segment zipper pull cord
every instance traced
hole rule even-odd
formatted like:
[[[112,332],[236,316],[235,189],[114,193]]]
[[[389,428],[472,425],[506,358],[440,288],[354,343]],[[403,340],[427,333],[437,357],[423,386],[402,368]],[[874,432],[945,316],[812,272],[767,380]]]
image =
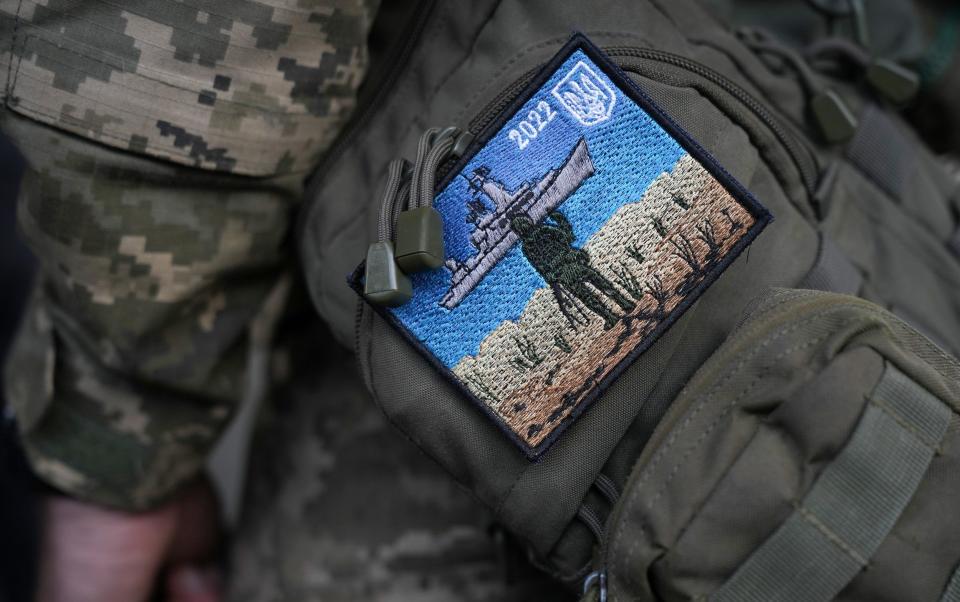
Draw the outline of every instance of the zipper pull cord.
[[[858,121],[847,105],[833,89],[823,86],[818,75],[799,54],[762,31],[744,28],[738,32],[739,37],[748,47],[759,55],[770,55],[780,58],[796,73],[813,116],[825,141],[831,144],[842,143],[852,138],[858,126]]]
[[[405,184],[409,170],[409,162],[403,159],[398,159],[391,162],[388,168],[388,177],[381,200],[377,240],[368,247],[364,271],[364,295],[372,304],[394,307],[404,304],[412,297],[412,283],[397,262],[393,241],[396,217],[405,202],[404,190],[409,190]]]
[[[865,48],[869,48],[870,42],[870,37],[865,5],[863,0],[848,0],[841,5],[834,2],[822,0],[807,0],[808,4],[827,19],[829,28],[835,36],[839,31],[838,25],[840,20],[848,20],[852,21],[854,36],[858,44]]]
[[[377,241],[368,247],[365,269],[364,294],[371,303],[395,307],[406,303],[412,296],[412,283],[407,274],[439,268],[444,262],[445,256],[442,215],[432,206],[437,172],[443,162],[453,155],[459,156],[470,143],[472,136],[456,127],[430,128],[420,137],[416,160],[413,167],[404,159],[396,159],[389,164],[387,178],[380,205],[377,228]]]
[[[451,154],[453,150],[460,132],[459,128],[453,127],[448,127],[441,132],[433,139],[431,149],[422,157],[418,157],[418,162],[415,168],[415,177],[419,176],[412,186],[411,208],[432,206],[438,168]]]
[[[433,205],[437,173],[443,163],[466,148],[464,134],[458,127],[448,127],[442,130],[434,127],[426,131],[420,141],[411,179],[408,206],[396,216],[396,255],[398,264],[408,274],[436,269],[444,265],[445,253],[443,237],[443,218]]]
[[[405,159],[394,159],[389,165],[386,185],[381,198],[377,240],[381,242],[392,242],[394,238],[394,231],[397,218],[401,210],[405,207],[406,201],[405,195],[400,190],[406,186],[406,190],[409,191],[410,163]]]
[[[434,145],[435,140],[441,132],[441,128],[433,127],[425,131],[420,138],[412,175],[411,184],[411,191],[410,208],[416,208],[420,206],[418,198],[421,187],[421,181],[424,177],[423,170],[427,157]]]
[[[805,49],[805,56],[810,63],[815,66],[831,59],[839,59],[851,65],[864,76],[864,80],[871,90],[898,108],[902,108],[915,98],[920,89],[921,79],[918,73],[892,60],[873,56],[861,46],[845,38],[829,37],[812,43]]]

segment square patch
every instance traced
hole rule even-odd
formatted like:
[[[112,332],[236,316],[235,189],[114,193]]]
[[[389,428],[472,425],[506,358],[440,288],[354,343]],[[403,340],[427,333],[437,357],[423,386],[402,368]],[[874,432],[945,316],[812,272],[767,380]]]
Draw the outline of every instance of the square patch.
[[[444,219],[445,267],[412,275],[413,299],[398,308],[373,307],[425,355],[431,363],[496,422],[531,459],[539,456],[635,358],[648,349],[773,218],[761,205],[598,49],[578,33],[477,140],[440,185],[433,204]],[[360,288],[360,269],[352,283]]]

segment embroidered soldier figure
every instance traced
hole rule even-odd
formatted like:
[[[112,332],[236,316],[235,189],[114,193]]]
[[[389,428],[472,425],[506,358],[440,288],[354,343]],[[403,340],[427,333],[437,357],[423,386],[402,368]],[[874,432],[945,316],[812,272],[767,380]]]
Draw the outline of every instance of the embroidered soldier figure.
[[[526,215],[515,216],[511,221],[511,226],[520,238],[524,256],[551,288],[564,314],[570,319],[567,309],[573,299],[581,303],[604,320],[604,329],[611,329],[620,318],[603,301],[604,295],[615,303],[627,314],[636,306],[591,264],[588,252],[572,245],[575,239],[572,225],[560,211],[554,211],[549,216],[550,223],[546,220],[537,225]]]

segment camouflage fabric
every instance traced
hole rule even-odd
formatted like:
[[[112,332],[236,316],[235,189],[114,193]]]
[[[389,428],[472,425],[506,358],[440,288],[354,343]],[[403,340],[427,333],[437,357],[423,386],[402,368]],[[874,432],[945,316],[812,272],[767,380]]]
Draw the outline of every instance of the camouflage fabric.
[[[241,602],[292,600],[307,602],[387,601],[392,602],[514,602],[544,600],[560,602],[577,598],[528,564],[523,553],[507,541],[496,539],[489,514],[443,471],[405,439],[387,421],[368,396],[351,357],[343,353],[322,330],[307,336],[299,347],[279,353],[276,359],[295,375],[290,385],[276,392],[255,443],[245,509],[232,550],[229,599]]]
[[[354,93],[367,63],[365,37],[373,8],[370,0],[216,0],[183,2],[170,0],[127,0],[121,3],[68,0],[0,0],[0,85],[8,108],[33,119],[108,145],[185,164],[236,173],[264,176],[310,169],[354,104]]]
[[[297,180],[250,181],[155,162],[91,144],[7,113],[2,122],[31,165],[23,180],[19,212],[20,229],[40,262],[41,278],[8,367],[8,397],[17,414],[27,451],[36,471],[55,486],[81,497],[121,508],[145,508],[157,503],[196,473],[241,393],[247,350],[249,325],[290,259],[284,242],[297,196]]]
[[[4,84],[0,125],[29,162],[19,205],[20,228],[41,263],[42,273],[8,368],[8,391],[33,471],[57,488],[89,501],[132,510],[155,506],[197,473],[242,396],[253,358],[268,336],[258,325],[268,324],[293,263],[287,244],[292,217],[302,193],[302,173],[326,147],[349,110],[366,58],[363,41],[374,3],[343,1],[133,2],[0,0],[0,79]],[[500,545],[481,507],[391,427],[367,397],[347,355],[323,333],[309,333],[313,346],[272,358],[277,371],[300,375],[273,396],[256,446],[244,514],[231,548],[230,600],[509,601],[570,598],[524,561],[517,548]],[[309,369],[288,365],[291,357],[309,358]],[[299,331],[316,315],[293,319]]]
[[[121,508],[138,509],[156,505],[201,468],[205,456],[242,395],[250,324],[291,261],[287,241],[292,217],[301,196],[303,176],[334,137],[350,111],[366,62],[366,35],[375,6],[362,0],[197,2],[147,1],[112,3],[99,0],[0,0],[0,125],[28,160],[19,208],[20,229],[41,263],[41,279],[9,366],[8,391],[35,471],[56,487],[83,498]]]

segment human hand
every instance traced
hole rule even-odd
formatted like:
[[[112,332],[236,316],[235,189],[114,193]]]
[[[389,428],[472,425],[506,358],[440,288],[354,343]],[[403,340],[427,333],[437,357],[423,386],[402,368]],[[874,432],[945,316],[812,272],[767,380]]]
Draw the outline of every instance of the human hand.
[[[128,513],[101,507],[65,497],[50,496],[44,500],[44,530],[41,549],[41,562],[37,600],[41,602],[134,602],[148,599],[158,581],[158,577],[165,568],[162,599],[168,602],[217,602],[222,598],[219,576],[210,563],[218,541],[217,502],[208,482],[204,481],[190,486],[172,500],[150,512]]]

